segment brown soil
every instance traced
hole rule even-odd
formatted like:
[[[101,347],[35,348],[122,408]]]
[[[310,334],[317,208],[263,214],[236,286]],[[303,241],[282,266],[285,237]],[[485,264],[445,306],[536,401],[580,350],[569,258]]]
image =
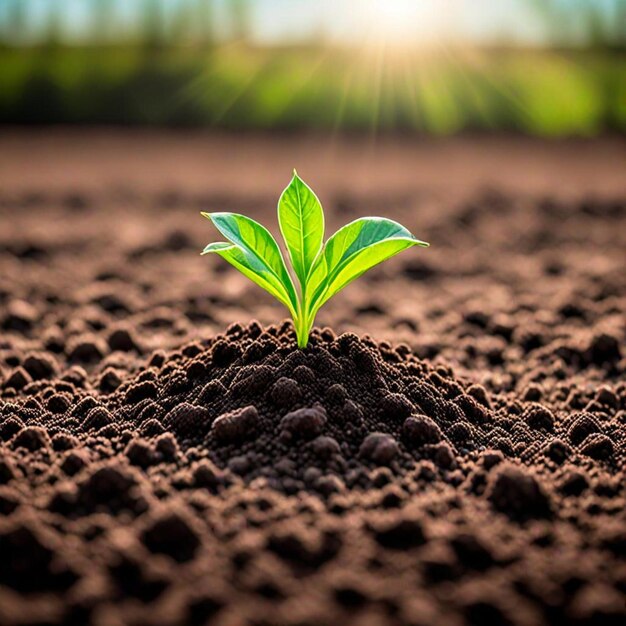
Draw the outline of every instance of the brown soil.
[[[174,626],[181,624],[280,626],[330,625],[581,626],[623,624],[626,617],[626,486],[626,327],[624,144],[619,139],[550,144],[510,138],[415,143],[407,140],[329,142],[315,137],[252,138],[111,131],[48,131],[37,135],[6,131],[0,139],[0,625]],[[281,307],[217,258],[199,258],[199,249],[217,236],[199,210],[233,210],[251,215],[276,231],[275,201],[293,166],[321,193],[332,228],[366,213],[395,217],[433,245],[429,250],[407,251],[348,287],[323,310],[308,349],[299,352]]]

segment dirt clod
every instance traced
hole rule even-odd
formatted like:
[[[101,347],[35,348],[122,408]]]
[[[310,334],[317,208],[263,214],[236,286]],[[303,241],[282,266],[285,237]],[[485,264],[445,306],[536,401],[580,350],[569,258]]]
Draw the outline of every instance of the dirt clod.
[[[253,436],[256,430],[259,419],[257,408],[253,406],[248,406],[243,408],[234,410],[220,415],[213,423],[211,427],[211,431],[218,442],[223,443],[240,443],[244,440]]]
[[[326,412],[322,406],[318,406],[311,408],[302,408],[286,414],[280,421],[280,432],[289,439],[312,439],[321,433],[327,420]]]
[[[513,466],[506,465],[495,474],[487,491],[487,498],[497,510],[507,514],[511,519],[522,520],[533,518],[545,518],[551,516],[551,503],[549,497],[540,483],[535,477]]]

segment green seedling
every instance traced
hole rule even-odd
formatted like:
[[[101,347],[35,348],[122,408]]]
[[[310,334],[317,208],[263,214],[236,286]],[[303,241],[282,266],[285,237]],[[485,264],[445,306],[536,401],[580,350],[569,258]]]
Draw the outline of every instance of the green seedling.
[[[299,284],[297,290],[276,240],[264,226],[245,216],[233,213],[202,213],[228,241],[212,243],[206,246],[202,254],[216,253],[222,257],[247,277],[271,294],[287,307],[293,319],[299,348],[305,348],[317,313],[326,302],[351,282],[376,265],[412,246],[428,247],[428,243],[418,240],[403,226],[389,219],[378,217],[360,218],[341,228],[324,243],[324,214],[321,204],[313,191],[294,171],[293,178],[280,197],[278,204],[278,219],[293,272]]]

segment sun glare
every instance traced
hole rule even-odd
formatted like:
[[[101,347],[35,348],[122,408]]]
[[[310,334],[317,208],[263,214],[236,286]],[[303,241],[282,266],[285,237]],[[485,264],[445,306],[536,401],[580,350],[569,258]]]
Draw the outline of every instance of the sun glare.
[[[436,17],[433,2],[426,2],[422,0],[356,0],[355,7],[359,12],[367,39],[393,45],[418,44],[426,39],[432,38],[436,29]]]

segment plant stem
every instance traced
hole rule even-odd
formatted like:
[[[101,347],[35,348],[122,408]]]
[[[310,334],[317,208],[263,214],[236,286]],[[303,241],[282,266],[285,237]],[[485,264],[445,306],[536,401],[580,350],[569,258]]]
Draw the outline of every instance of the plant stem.
[[[309,332],[306,326],[306,319],[301,317],[296,323],[297,344],[299,348],[302,349],[306,348],[308,344]]]
[[[298,348],[302,349],[307,348],[310,329],[310,325],[308,322],[308,317],[307,313],[305,285],[301,285],[301,293],[298,302],[298,314],[296,319],[294,320],[297,338],[297,342]]]

